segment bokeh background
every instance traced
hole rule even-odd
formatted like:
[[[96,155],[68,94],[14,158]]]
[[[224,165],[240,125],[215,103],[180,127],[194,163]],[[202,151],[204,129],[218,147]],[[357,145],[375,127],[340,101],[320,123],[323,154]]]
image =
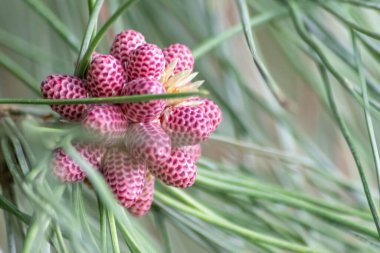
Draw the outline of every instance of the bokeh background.
[[[293,193],[300,193],[327,204],[355,209],[367,217],[364,221],[354,215],[333,213],[339,217],[369,229],[367,234],[336,222],[333,218],[311,212],[307,208],[237,192],[229,192],[229,188],[215,188],[202,182],[186,192],[222,216],[239,225],[275,238],[317,249],[334,252],[377,252],[379,244],[356,163],[337,122],[338,117],[331,108],[321,70],[327,71],[341,118],[346,124],[365,173],[375,207],[379,204],[377,175],[375,159],[378,154],[373,153],[363,108],[362,83],[358,70],[362,69],[370,100],[374,101],[368,110],[372,118],[371,127],[377,140],[379,85],[379,8],[374,1],[301,1],[250,0],[244,1],[220,0],[141,0],[128,9],[109,30],[96,51],[106,54],[115,34],[125,29],[134,29],[143,33],[147,41],[163,48],[173,43],[188,44],[196,58],[195,70],[199,73],[198,79],[205,80],[204,88],[223,110],[223,122],[212,138],[203,145],[203,157],[198,168],[212,171],[224,177],[243,177],[253,186],[258,183]],[[73,73],[78,52],[71,47],[41,13],[46,7],[61,23],[68,29],[71,43],[79,48],[89,17],[87,1],[0,0],[0,97],[5,98],[29,98],[36,97],[13,70],[19,68],[29,75],[32,85],[39,86],[39,82],[50,73]],[[294,252],[268,244],[255,243],[242,236],[186,214],[179,219],[174,212],[182,212],[174,209],[163,210],[173,252]],[[152,214],[135,223],[153,237],[161,247],[157,252],[166,252],[165,239]],[[104,23],[123,1],[105,0],[100,14],[99,26]],[[26,113],[50,114],[49,106],[15,106]],[[4,219],[0,219],[0,248],[6,253],[7,237]],[[253,55],[242,26],[252,25]],[[85,192],[86,209],[96,209],[97,205],[91,193]],[[22,193],[14,186],[21,208],[32,212],[33,208],[22,203]],[[244,23],[244,11],[237,7],[247,6],[251,23]],[[201,227],[209,237],[182,221]],[[296,15],[303,31],[296,30]],[[190,237],[186,230],[192,231],[200,237]],[[359,44],[358,49],[353,47],[353,41]],[[268,73],[263,77],[260,67]],[[96,214],[90,222],[97,223]],[[267,194],[277,194],[269,188]],[[163,208],[159,200],[156,209]],[[71,201],[66,194],[62,200]],[[259,60],[259,67],[253,59]]]

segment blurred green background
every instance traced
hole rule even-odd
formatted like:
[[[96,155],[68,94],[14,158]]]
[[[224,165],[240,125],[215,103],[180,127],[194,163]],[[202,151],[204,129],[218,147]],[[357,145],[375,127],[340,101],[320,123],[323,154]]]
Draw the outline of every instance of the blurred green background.
[[[134,29],[143,33],[147,41],[158,45],[163,48],[173,43],[185,43],[192,49],[196,59],[195,69],[199,74],[198,79],[205,80],[204,89],[210,90],[210,97],[220,105],[223,111],[223,122],[211,139],[203,145],[203,157],[198,165],[200,172],[199,183],[184,192],[235,225],[295,245],[303,245],[306,249],[284,248],[279,244],[252,238],[240,230],[210,222],[169,205],[167,210],[163,199],[158,198],[151,215],[138,221],[132,220],[133,224],[154,238],[151,247],[160,252],[223,252],[378,252],[380,246],[372,216],[376,216],[379,199],[376,140],[379,123],[379,70],[380,50],[379,3],[373,0],[363,1],[330,0],[326,1],[226,0],[141,0],[129,8],[111,27],[96,50],[106,54],[115,34],[125,29]],[[87,1],[65,0],[1,0],[0,15],[0,94],[2,98],[30,98],[35,96],[20,79],[19,69],[30,76],[29,83],[38,87],[40,80],[50,73],[73,73],[80,43],[85,32],[89,16]],[[90,227],[98,226],[97,206],[93,193],[83,189]],[[124,1],[105,0],[99,16],[99,28]],[[49,114],[49,106],[16,106],[27,114]],[[15,185],[18,201],[17,206],[31,214],[36,210],[22,202],[26,198]],[[4,220],[0,220],[0,248],[6,250],[7,238]],[[368,183],[374,208],[371,216],[362,182]],[[338,112],[333,111],[327,87],[331,87]],[[369,104],[364,112],[363,88],[367,86]],[[64,205],[71,200],[70,194],[65,194],[60,203]],[[358,173],[358,161],[366,176],[364,180]],[[168,228],[164,235],[162,226],[156,219],[162,219]],[[163,188],[162,192],[178,200],[169,190]],[[208,178],[210,171],[222,178]],[[269,195],[252,194],[254,187],[258,191]],[[245,188],[237,183],[241,178],[246,183]],[[122,253],[128,248],[121,242]],[[357,157],[353,160],[352,151],[356,151]],[[353,143],[353,149],[347,145],[347,141]],[[330,82],[323,78],[326,72]],[[37,147],[39,142],[30,142]]]

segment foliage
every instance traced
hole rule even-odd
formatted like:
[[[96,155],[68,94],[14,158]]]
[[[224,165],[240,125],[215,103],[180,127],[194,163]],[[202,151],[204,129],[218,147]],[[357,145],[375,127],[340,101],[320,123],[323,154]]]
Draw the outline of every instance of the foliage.
[[[0,182],[1,186],[0,207],[3,211],[6,243],[9,252],[161,252],[378,252],[380,245],[380,223],[378,215],[380,184],[380,162],[376,136],[380,118],[379,47],[380,32],[378,28],[380,4],[375,0],[251,0],[178,1],[94,0],[82,1],[4,0],[0,9],[0,33],[1,99],[0,144]],[[152,210],[147,217],[139,219],[131,217],[116,202],[102,178],[72,147],[71,140],[80,133],[75,125],[59,123],[46,123],[47,118],[55,117],[44,103],[62,103],[39,99],[39,80],[49,73],[73,73],[84,76],[92,51],[106,52],[115,33],[126,28],[140,30],[151,41],[163,47],[175,42],[189,44],[197,60],[196,66],[210,96],[222,106],[224,119],[221,127],[203,147],[204,154],[198,165],[197,183],[189,190],[180,190],[158,184]],[[62,146],[69,155],[81,165],[88,175],[89,182],[71,185],[59,184],[51,174],[48,165],[51,151]],[[124,97],[63,101],[68,103],[88,103],[132,101],[162,98],[157,96]],[[26,94],[14,98],[10,94]],[[189,93],[173,96],[193,96]],[[202,90],[198,95],[207,95]]]

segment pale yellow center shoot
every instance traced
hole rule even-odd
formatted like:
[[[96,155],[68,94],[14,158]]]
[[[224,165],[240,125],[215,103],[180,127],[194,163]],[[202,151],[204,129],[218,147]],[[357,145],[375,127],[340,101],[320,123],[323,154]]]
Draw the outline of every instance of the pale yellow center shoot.
[[[198,73],[197,72],[193,73],[189,70],[186,70],[176,74],[173,73],[178,61],[179,60],[175,60],[167,66],[160,80],[166,90],[167,93],[176,93],[185,92],[198,91],[198,88],[204,83],[203,79],[202,81],[198,81],[192,82],[192,80],[196,77]]]

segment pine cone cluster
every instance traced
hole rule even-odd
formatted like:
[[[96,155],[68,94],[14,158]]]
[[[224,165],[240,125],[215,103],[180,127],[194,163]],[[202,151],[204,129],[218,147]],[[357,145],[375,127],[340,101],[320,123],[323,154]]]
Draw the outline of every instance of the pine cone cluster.
[[[51,108],[65,120],[79,122],[87,132],[92,134],[94,142],[75,141],[74,147],[93,167],[101,172],[109,186],[121,204],[127,208],[132,215],[141,216],[148,212],[153,201],[154,183],[155,177],[168,185],[186,189],[194,184],[197,170],[196,163],[201,155],[201,142],[205,141],[221,122],[222,114],[217,104],[208,99],[197,97],[184,99],[158,100],[118,104],[84,105],[52,105]],[[182,44],[172,44],[163,50],[155,44],[147,43],[143,35],[135,30],[127,30],[117,34],[108,54],[93,53],[85,80],[71,75],[56,74],[50,75],[41,82],[41,92],[45,98],[54,99],[124,96],[150,94],[178,93],[184,91],[193,91],[198,89],[202,82],[192,82],[195,75],[193,71],[194,59],[190,49]],[[86,176],[82,169],[60,148],[55,150],[51,164],[54,173],[63,182],[75,182],[84,180]]]

